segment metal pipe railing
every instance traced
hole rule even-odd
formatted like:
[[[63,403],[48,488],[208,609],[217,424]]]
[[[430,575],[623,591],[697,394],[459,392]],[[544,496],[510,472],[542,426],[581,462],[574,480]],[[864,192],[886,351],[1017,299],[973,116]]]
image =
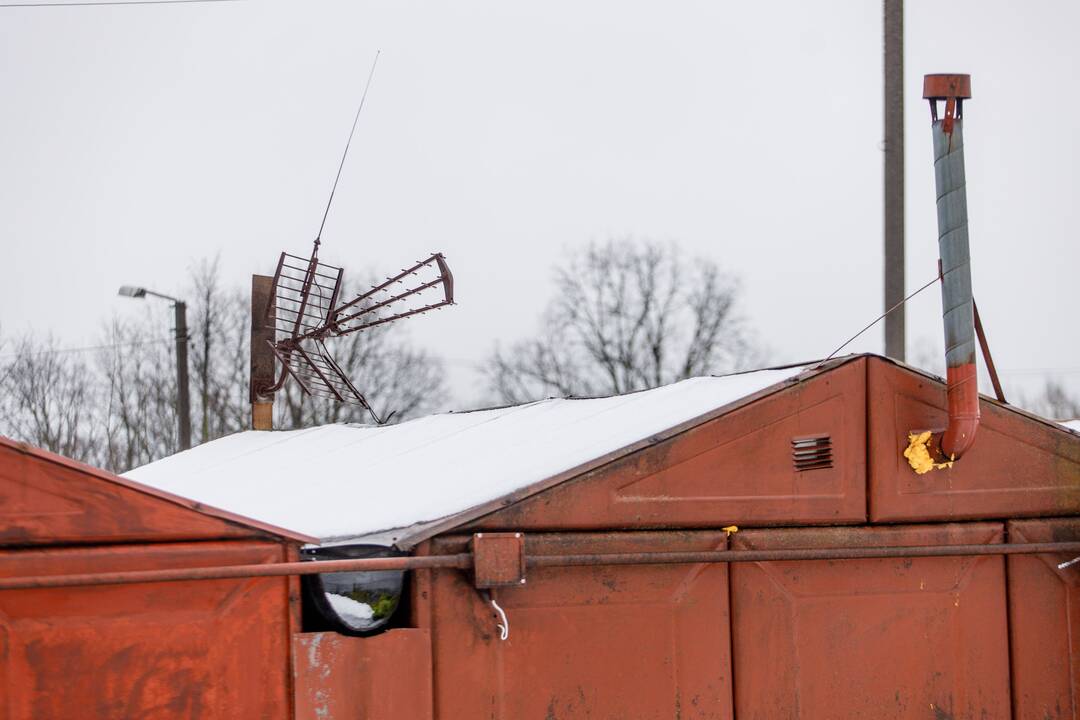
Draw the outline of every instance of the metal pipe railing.
[[[794,548],[759,550],[594,554],[551,556],[527,556],[526,567],[657,564],[788,561],[969,556],[1080,552],[1080,542],[1060,542],[1054,543],[948,545],[901,547],[807,548]]]
[[[598,565],[704,564],[711,563],[892,558],[943,557],[1058,553],[1080,553],[1080,541],[1012,544],[942,545],[903,547],[801,548],[758,550],[735,550],[544,555],[528,555],[525,559],[527,568]],[[335,572],[384,571],[450,568],[466,570],[473,568],[473,556],[470,552],[445,555],[352,559],[244,565],[0,578],[0,590],[34,589],[164,582],[305,575]]]
[[[324,573],[386,570],[386,571],[434,568],[454,568],[467,569],[472,567],[472,554],[464,553],[455,555],[356,559],[257,564],[151,570],[123,571],[45,576],[29,576],[0,579],[0,590],[61,587],[132,584],[143,583],[320,574]]]

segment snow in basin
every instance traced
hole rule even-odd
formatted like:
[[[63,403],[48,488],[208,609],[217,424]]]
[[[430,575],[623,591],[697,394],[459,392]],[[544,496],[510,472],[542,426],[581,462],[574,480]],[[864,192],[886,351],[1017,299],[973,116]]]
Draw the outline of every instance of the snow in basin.
[[[335,613],[353,627],[365,627],[370,624],[373,617],[373,611],[370,606],[343,595],[326,592],[326,597]]]
[[[574,468],[793,377],[804,369],[796,367],[717,377],[694,378],[652,390],[599,399],[552,399],[501,409],[434,415],[390,426],[331,425],[295,431],[244,432],[213,441],[125,473],[126,478],[264,522],[326,540],[357,537],[457,514]]]

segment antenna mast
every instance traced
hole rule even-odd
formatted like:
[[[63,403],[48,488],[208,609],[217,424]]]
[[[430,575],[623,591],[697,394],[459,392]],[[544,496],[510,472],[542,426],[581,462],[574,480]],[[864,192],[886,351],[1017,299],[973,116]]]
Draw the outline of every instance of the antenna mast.
[[[366,409],[376,423],[384,424],[393,413],[381,419],[332,356],[325,343],[326,339],[357,333],[453,304],[453,277],[442,253],[436,253],[405,268],[350,300],[341,302],[343,268],[321,262],[318,256],[323,231],[379,57],[376,52],[309,258],[281,252],[273,277],[253,276],[251,353],[252,357],[251,396],[255,429],[271,429],[273,395],[291,378],[305,395],[358,405]],[[275,377],[275,360],[281,371]]]
[[[381,50],[378,50],[371,66],[362,95],[342,156],[321,222],[314,242],[317,250],[325,224],[344,165],[358,122],[359,117],[364,105],[374,74]]]

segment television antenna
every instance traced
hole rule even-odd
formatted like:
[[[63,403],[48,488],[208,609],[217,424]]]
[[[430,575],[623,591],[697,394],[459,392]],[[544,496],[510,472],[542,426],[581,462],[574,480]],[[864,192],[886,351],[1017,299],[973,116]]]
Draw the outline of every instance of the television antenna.
[[[454,304],[452,274],[443,255],[435,252],[348,300],[341,300],[343,268],[327,264],[318,258],[322,233],[378,60],[378,52],[372,65],[310,256],[304,257],[284,252],[280,254],[264,315],[264,326],[273,336],[266,340],[281,370],[271,386],[258,388],[258,394],[274,394],[291,378],[305,395],[362,406],[378,424],[385,424],[393,414],[381,419],[334,359],[326,345],[326,340],[367,330]]]

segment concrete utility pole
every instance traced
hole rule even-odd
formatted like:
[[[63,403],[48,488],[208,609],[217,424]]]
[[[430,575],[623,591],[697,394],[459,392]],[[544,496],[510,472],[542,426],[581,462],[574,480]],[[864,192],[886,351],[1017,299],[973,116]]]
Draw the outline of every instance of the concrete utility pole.
[[[176,298],[140,287],[132,286],[123,286],[118,291],[118,295],[139,299],[144,299],[149,296],[166,300],[173,303],[175,315],[175,329],[177,388],[178,443],[181,451],[191,449],[190,398],[189,399],[188,336],[186,314],[186,303]]]
[[[884,312],[902,302],[905,296],[904,139],[903,0],[883,0],[884,47]],[[901,361],[905,361],[905,307],[901,305],[885,317],[885,355]]]
[[[180,450],[186,450],[191,448],[191,432],[189,386],[188,344],[189,340],[186,317],[186,303],[177,299],[174,303],[176,329],[176,355],[177,371],[179,442]]]

